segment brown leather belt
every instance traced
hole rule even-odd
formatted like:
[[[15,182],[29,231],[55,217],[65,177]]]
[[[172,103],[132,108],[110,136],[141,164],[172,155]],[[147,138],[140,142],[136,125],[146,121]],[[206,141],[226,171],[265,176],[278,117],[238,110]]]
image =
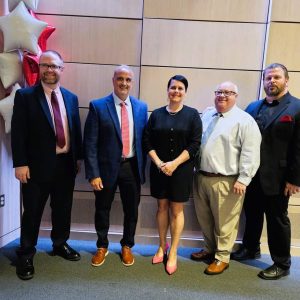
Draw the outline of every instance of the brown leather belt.
[[[205,176],[210,177],[236,177],[239,175],[225,175],[218,173],[212,173],[200,170],[199,173]]]

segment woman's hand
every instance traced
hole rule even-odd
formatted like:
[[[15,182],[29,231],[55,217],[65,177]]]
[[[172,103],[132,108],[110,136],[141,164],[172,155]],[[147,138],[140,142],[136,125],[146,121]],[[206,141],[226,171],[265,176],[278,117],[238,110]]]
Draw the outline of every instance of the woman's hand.
[[[160,168],[163,173],[168,176],[172,176],[173,172],[177,169],[178,165],[173,161],[168,161],[170,162],[167,162],[163,164],[162,164],[161,168]]]

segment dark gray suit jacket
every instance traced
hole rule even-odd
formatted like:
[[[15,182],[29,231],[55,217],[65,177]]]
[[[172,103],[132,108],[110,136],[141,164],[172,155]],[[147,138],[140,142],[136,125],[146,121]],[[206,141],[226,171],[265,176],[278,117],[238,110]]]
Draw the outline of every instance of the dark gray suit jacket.
[[[261,162],[258,173],[263,190],[266,195],[277,195],[282,193],[286,182],[299,186],[300,186],[300,100],[287,93],[280,100],[280,102],[275,111],[262,132],[261,155]],[[263,100],[259,100],[251,103],[245,110],[256,119],[263,101]]]

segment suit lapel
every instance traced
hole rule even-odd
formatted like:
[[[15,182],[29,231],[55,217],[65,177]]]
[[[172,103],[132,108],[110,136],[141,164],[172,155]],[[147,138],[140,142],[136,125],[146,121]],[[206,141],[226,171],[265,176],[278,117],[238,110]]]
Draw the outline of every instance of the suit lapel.
[[[263,103],[263,100],[259,100],[258,102],[257,100],[257,104],[253,110],[254,111],[250,114],[254,117],[252,118],[256,118],[256,116],[257,116],[260,109]]]
[[[60,88],[63,98],[66,110],[68,122],[69,128],[70,133],[72,130],[72,118],[71,114],[72,108],[72,101],[68,101],[69,98],[67,93],[66,92],[63,88]]]
[[[37,86],[37,94],[38,100],[41,105],[43,111],[49,123],[49,124],[53,130],[54,133],[55,131],[54,126],[50,111],[44,91],[42,87],[42,85],[38,85],[40,86]]]
[[[136,127],[139,117],[138,119],[139,113],[139,107],[134,99],[130,97],[131,104],[132,108],[133,117],[134,127],[134,139],[136,139],[138,137],[137,126]]]
[[[109,113],[112,119],[117,133],[120,140],[121,142],[121,135],[120,124],[116,110],[115,103],[112,94],[111,94],[107,100],[107,102],[106,102]]]

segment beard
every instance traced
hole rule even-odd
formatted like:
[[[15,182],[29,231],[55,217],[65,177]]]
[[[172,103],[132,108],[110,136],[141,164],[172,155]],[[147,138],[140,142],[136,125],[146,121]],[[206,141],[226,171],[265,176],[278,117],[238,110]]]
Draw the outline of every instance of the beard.
[[[265,88],[265,94],[266,92],[267,96],[271,96],[273,97],[277,96],[283,92],[284,88],[282,87],[275,86],[272,86]]]
[[[41,81],[46,84],[55,84],[59,82],[59,77],[55,74],[50,76],[49,74],[45,73],[41,75]]]

